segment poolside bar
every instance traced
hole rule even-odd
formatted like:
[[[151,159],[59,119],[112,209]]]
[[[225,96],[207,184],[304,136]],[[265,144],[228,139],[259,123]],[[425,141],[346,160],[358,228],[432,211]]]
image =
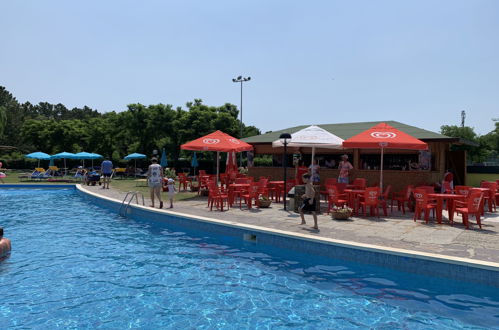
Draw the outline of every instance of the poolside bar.
[[[466,180],[466,154],[464,150],[452,151],[450,145],[466,143],[457,138],[448,137],[444,135],[394,121],[387,121],[386,123],[428,144],[429,150],[423,152],[412,150],[384,150],[383,180],[387,184],[391,184],[394,190],[401,190],[408,184],[419,185],[423,183],[436,183],[441,181],[446,170],[451,169],[454,174],[454,184],[464,184]],[[379,182],[380,158],[380,149],[342,149],[338,150],[315,148],[315,154],[320,166],[321,183],[328,178],[337,178],[339,173],[338,166],[341,155],[347,154],[354,168],[351,172],[351,180],[355,178],[366,178],[370,185]],[[249,175],[256,177],[265,176],[270,176],[275,179],[282,179],[283,175],[281,160],[284,148],[272,148],[272,142],[278,139],[279,135],[284,132],[293,133],[308,126],[304,125],[285,129],[247,138],[243,140],[254,146],[253,159],[264,156],[273,158],[272,166],[251,166],[251,161],[248,167]],[[379,123],[380,122],[362,122],[352,123],[317,125],[342,138],[347,139]],[[306,166],[310,166],[312,148],[288,148],[289,157],[287,174],[289,178],[295,178],[295,170],[293,166],[300,158]]]

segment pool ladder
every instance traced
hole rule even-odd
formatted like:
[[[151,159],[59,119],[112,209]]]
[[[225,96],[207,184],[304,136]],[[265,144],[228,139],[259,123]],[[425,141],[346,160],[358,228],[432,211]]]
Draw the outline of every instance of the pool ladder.
[[[141,205],[139,203],[139,196],[141,197],[142,201],[142,205],[145,205],[144,195],[141,192],[137,191],[129,191],[125,196],[120,206],[119,211],[119,215],[121,216],[125,216],[126,218],[127,211],[130,205],[134,198],[135,198],[136,202],[137,205]],[[123,214],[122,215],[122,210],[124,206],[125,206]],[[127,201],[128,198],[128,203]]]

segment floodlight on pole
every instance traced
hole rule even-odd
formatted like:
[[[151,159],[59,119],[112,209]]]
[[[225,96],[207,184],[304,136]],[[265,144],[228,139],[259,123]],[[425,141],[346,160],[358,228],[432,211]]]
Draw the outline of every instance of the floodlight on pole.
[[[240,83],[240,137],[242,140],[243,136],[243,83],[251,80],[251,77],[244,77],[240,75],[236,78],[231,79],[235,83]],[[243,166],[242,157],[242,151],[240,154],[240,164],[241,168]]]

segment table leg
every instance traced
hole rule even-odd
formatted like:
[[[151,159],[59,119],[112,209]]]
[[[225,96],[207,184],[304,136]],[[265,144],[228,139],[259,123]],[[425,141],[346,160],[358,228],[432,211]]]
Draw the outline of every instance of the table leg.
[[[451,224],[453,224],[454,208],[454,200],[452,198],[447,200],[448,206],[448,217]]]
[[[439,198],[437,200],[437,208],[436,212],[437,214],[437,218],[438,224],[441,224],[442,222],[442,215],[443,203],[443,199]]]

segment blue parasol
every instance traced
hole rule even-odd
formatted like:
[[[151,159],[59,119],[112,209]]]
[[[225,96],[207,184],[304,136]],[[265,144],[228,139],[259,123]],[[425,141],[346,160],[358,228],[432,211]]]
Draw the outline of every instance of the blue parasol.
[[[194,152],[191,162],[191,167],[195,168],[194,169],[194,176],[195,174],[196,168],[199,166],[197,158],[196,152]]]
[[[166,166],[167,168],[168,164],[165,148],[163,148],[162,151],[162,157],[161,155],[160,165],[165,168]]]
[[[26,158],[37,159],[38,161],[38,167],[40,167],[40,160],[46,160],[51,159],[51,157],[50,155],[43,152],[35,152],[25,155]]]
[[[64,166],[65,176],[67,173],[66,159],[77,159],[75,154],[73,153],[66,152],[62,152],[51,156],[51,159],[63,159],[64,161]]]
[[[136,175],[136,160],[139,159],[143,159],[147,157],[146,155],[138,153],[133,153],[124,157],[125,160],[135,160],[135,177]]]

